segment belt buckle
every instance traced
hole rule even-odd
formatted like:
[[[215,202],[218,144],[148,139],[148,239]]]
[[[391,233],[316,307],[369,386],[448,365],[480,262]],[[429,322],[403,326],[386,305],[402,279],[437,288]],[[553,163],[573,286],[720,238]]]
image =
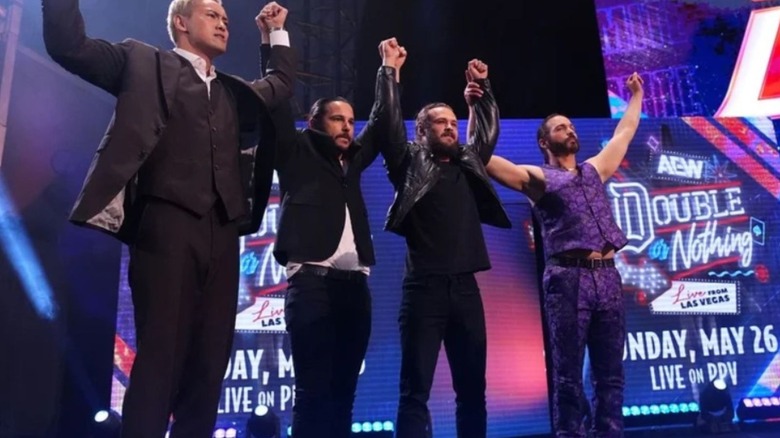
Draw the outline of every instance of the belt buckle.
[[[299,272],[303,273],[307,273],[316,276],[323,277],[327,277],[329,273],[327,267],[317,265],[305,264],[300,268]]]
[[[598,269],[605,268],[613,266],[614,261],[611,260],[613,259],[595,259],[591,260],[591,265],[593,269]]]

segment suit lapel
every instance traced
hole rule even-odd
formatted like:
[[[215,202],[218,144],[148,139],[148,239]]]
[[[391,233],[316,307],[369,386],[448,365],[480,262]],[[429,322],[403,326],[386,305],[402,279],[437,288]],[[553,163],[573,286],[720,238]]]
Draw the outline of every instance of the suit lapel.
[[[331,155],[331,151],[324,150],[320,149],[319,152],[324,159],[327,163],[328,169],[334,173],[337,177],[341,178],[345,176],[345,172],[339,160],[335,157]]]
[[[339,178],[343,178],[345,176],[345,172],[336,156],[336,146],[326,134],[306,127],[304,131],[308,137],[314,153],[320,156],[324,162],[323,165],[336,176]]]
[[[165,111],[167,116],[169,116],[173,107],[174,100],[180,76],[181,62],[173,51],[163,52],[158,50],[157,53],[159,69],[158,70],[160,87],[162,87],[162,93],[164,97]]]

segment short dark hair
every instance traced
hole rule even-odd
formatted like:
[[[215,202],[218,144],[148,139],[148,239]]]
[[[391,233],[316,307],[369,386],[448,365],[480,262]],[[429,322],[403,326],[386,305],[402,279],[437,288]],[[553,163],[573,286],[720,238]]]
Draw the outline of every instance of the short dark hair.
[[[322,120],[327,112],[328,105],[335,102],[343,102],[349,104],[351,107],[351,103],[346,98],[339,96],[334,96],[336,97],[321,98],[313,103],[309,112],[308,120],[313,127],[317,128],[322,126]]]
[[[539,127],[537,131],[537,145],[543,157],[545,165],[550,163],[548,161],[549,157],[545,149],[541,146],[540,142],[549,132],[547,125],[548,121],[555,117],[564,115],[558,113],[552,113],[544,118]]]
[[[426,126],[428,123],[428,112],[432,109],[441,107],[446,108],[453,110],[450,106],[442,102],[433,102],[435,103],[430,103],[422,107],[418,112],[415,121],[415,140],[418,141],[422,140],[422,136],[420,134],[420,127]]]

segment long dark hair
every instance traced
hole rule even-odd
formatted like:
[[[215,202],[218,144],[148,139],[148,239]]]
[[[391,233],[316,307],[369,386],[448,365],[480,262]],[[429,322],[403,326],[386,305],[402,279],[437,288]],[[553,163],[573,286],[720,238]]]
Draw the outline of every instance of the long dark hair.
[[[326,114],[328,105],[335,102],[343,102],[352,105],[346,98],[339,96],[334,96],[336,97],[321,98],[313,103],[309,112],[308,119],[312,127],[319,130],[322,126],[322,120]]]

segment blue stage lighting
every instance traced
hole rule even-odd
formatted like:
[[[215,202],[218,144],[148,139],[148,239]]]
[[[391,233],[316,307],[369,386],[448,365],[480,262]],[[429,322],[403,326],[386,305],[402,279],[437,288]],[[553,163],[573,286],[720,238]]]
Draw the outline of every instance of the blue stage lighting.
[[[13,203],[1,176],[0,177],[0,242],[8,260],[15,270],[21,281],[29,300],[41,318],[52,320],[56,317],[56,310],[53,300],[53,293],[33,249],[23,225],[15,210]]]

